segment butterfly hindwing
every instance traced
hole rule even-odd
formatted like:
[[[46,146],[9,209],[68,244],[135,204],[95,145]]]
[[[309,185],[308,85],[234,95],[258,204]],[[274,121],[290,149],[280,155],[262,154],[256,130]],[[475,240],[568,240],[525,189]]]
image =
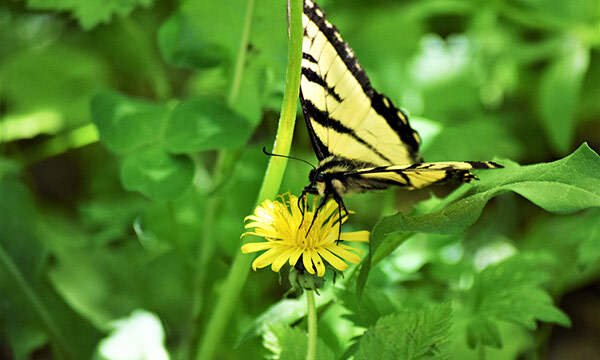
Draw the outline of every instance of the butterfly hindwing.
[[[359,178],[368,182],[381,183],[380,188],[384,188],[390,185],[402,186],[408,189],[419,189],[437,183],[441,183],[449,180],[453,180],[461,182],[468,182],[478,178],[469,171],[473,169],[488,169],[501,167],[501,165],[489,161],[483,162],[465,162],[447,162],[425,163],[406,165],[399,165],[361,169],[356,171],[344,174],[343,176]]]

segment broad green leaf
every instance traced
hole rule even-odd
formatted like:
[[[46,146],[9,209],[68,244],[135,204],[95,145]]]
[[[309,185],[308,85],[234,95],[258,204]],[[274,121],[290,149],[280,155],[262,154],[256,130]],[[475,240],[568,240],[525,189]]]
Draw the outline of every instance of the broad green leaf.
[[[113,15],[126,16],[134,9],[139,6],[147,7],[153,3],[153,0],[91,0],[83,1],[61,0],[28,0],[27,6],[32,9],[41,10],[70,11],[84,29],[89,30],[101,23],[106,23],[110,21]]]
[[[0,324],[6,340],[14,352],[15,358],[23,359],[31,357],[34,350],[52,344],[56,345],[57,338],[56,333],[49,333],[46,325],[50,323],[58,329],[64,339],[70,339],[70,343],[63,347],[72,352],[73,358],[88,358],[97,334],[88,323],[84,321],[68,307],[47,281],[47,272],[48,259],[54,249],[47,233],[48,226],[35,203],[34,198],[20,178],[17,167],[0,157],[0,250],[3,258],[0,262],[0,291],[2,302],[0,309]],[[46,312],[46,316],[42,321],[40,309]]]
[[[91,111],[93,120],[98,128],[101,141],[112,151],[118,153],[128,153],[148,144],[159,141],[162,135],[162,131],[166,123],[170,110],[164,105],[151,103],[143,100],[133,99],[111,91],[103,91],[96,94],[91,100]]]
[[[247,121],[228,107],[221,101],[215,98],[203,97],[185,101],[179,104],[172,112],[165,130],[165,142],[168,150],[175,153],[184,153],[243,146],[250,135],[252,129]]]
[[[154,200],[169,200],[174,199],[182,195],[191,187],[194,173],[194,165],[191,159],[184,155],[171,155],[159,148],[148,148],[148,149],[128,155],[124,160],[121,169],[121,179],[125,189],[139,192]]]
[[[524,253],[510,257],[503,261],[489,266],[475,276],[473,287],[467,292],[468,306],[472,321],[467,330],[470,347],[475,347],[478,342],[495,347],[500,347],[502,343],[497,326],[490,322],[501,321],[509,321],[533,331],[536,327],[536,321],[552,322],[565,326],[570,326],[570,321],[564,313],[553,305],[552,298],[542,285],[550,281],[550,276],[546,270],[549,264],[548,256],[542,256],[538,253]]]
[[[505,169],[486,170],[478,173],[483,180],[479,183],[475,183],[468,191],[461,193],[462,197],[440,210],[417,216],[407,216],[401,213],[384,218],[377,223],[372,231],[369,245],[371,263],[362,265],[357,291],[361,295],[370,270],[370,264],[375,264],[394,250],[407,238],[416,232],[444,234],[456,234],[461,233],[477,221],[485,205],[490,199],[507,191],[514,191],[547,211],[558,213],[570,213],[592,207],[600,207],[600,179],[597,174],[600,173],[600,157],[586,144],[584,144],[570,156],[554,162],[523,166],[507,161],[501,161]]]
[[[269,326],[269,331],[263,335],[263,343],[266,348],[270,350],[277,359],[282,360],[302,360],[306,359],[306,355],[308,343],[307,335],[306,331],[295,327],[294,328],[279,324],[273,324]],[[316,353],[316,359],[331,360],[335,358],[333,353],[321,339],[318,339]]]
[[[158,37],[158,43],[162,54],[166,61],[175,66],[180,67],[194,68],[198,69],[202,68],[215,66],[227,60],[233,54],[228,54],[227,48],[219,41],[201,32],[206,29],[198,27],[198,19],[190,16],[187,12],[177,12],[164,22],[159,30]]]
[[[413,312],[407,312],[386,316],[379,319],[374,327],[369,328],[361,338],[358,351],[355,355],[355,359],[404,359],[408,360],[419,359],[447,359],[451,357],[447,350],[447,345],[451,323],[452,308],[450,302],[426,309]]]
[[[590,62],[590,50],[573,37],[565,38],[564,48],[558,58],[546,69],[542,79],[540,92],[539,105],[542,123],[549,139],[555,150],[560,154],[567,153],[572,143],[576,125],[575,117],[583,81]]]
[[[558,213],[570,213],[592,207],[600,207],[600,179],[597,175],[600,171],[600,157],[584,143],[577,151],[565,158],[554,162],[523,166],[507,161],[501,161],[506,169],[489,170],[478,173],[483,180],[473,185],[461,198],[442,209],[424,215],[409,217],[400,213],[383,219],[373,229],[370,245],[375,255],[373,259],[375,263],[395,248],[399,244],[387,244],[381,243],[387,236],[394,233],[419,232],[445,234],[454,234],[462,232],[477,220],[486,203],[492,198],[507,191],[514,191],[548,211]],[[385,245],[380,250],[379,245]]]
[[[25,280],[31,283],[37,282],[48,254],[47,248],[40,239],[39,214],[35,206],[31,194],[19,178],[18,167],[13,163],[0,157],[0,215],[0,249],[18,269]],[[4,326],[9,325],[11,330],[7,332],[5,340],[13,348],[15,355],[25,358],[36,348],[42,346],[48,339],[39,321],[32,313],[24,296],[18,291],[14,280],[0,261],[0,289],[3,305],[0,309],[0,323]]]

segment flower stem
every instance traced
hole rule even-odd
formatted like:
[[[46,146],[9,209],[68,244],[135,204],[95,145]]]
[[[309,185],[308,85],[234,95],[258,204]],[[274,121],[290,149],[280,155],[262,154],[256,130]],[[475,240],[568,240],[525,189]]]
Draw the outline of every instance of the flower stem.
[[[308,311],[308,343],[306,360],[316,360],[316,352],[318,335],[317,326],[317,308],[316,310],[314,291],[312,290],[307,290],[306,295]]]
[[[301,20],[303,0],[290,0],[290,37],[288,45],[288,61],[285,86],[282,107],[278,129],[273,152],[279,154],[289,154],[293,132],[299,92],[302,37],[302,24]],[[223,285],[221,293],[204,332],[204,337],[200,343],[196,356],[197,360],[208,360],[212,359],[231,317],[233,309],[240,298],[239,294],[248,275],[252,258],[239,251],[234,258],[230,271]],[[274,199],[279,189],[287,162],[283,157],[271,157],[256,203],[258,205],[268,198]]]

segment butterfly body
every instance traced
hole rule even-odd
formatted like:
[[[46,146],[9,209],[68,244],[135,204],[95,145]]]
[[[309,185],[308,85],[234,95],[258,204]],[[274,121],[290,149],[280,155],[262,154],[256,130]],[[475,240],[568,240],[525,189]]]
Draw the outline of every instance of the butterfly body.
[[[310,193],[322,196],[319,209],[332,197],[345,210],[341,197],[349,193],[383,189],[393,185],[411,189],[419,189],[432,184],[453,180],[468,182],[477,178],[468,170],[498,168],[502,166],[492,162],[475,162],[471,161],[424,163],[419,151],[421,140],[417,132],[410,126],[408,116],[387,97],[373,88],[368,77],[356,59],[353,51],[342,38],[337,28],[328,21],[322,9],[311,0],[304,0],[303,24],[302,67],[300,86],[300,101],[313,148],[319,161],[318,166],[309,173],[310,184],[304,188],[303,194]]]

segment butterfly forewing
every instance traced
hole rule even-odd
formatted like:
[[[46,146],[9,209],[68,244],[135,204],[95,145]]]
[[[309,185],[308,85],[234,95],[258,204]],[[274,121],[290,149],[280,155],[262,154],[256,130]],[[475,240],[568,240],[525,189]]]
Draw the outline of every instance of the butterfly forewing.
[[[469,170],[497,168],[502,166],[491,162],[453,162],[423,163],[418,151],[421,140],[416,131],[411,128],[407,116],[394,105],[390,99],[374,90],[366,74],[356,59],[352,50],[342,39],[338,29],[327,20],[323,10],[310,0],[305,0],[303,19],[302,71],[300,83],[300,100],[313,147],[320,163],[310,174],[310,183],[302,193],[317,193],[324,197],[317,207],[321,208],[331,196],[344,209],[342,197],[345,193],[381,189],[394,185],[412,189],[417,189],[451,179],[466,182],[476,178]]]
[[[304,5],[303,24],[304,28],[302,70],[300,94],[304,114],[315,151],[320,161],[331,155],[367,162],[376,165],[411,164],[418,158],[419,135],[411,128],[405,115],[401,112],[386,98],[373,89],[367,76],[356,59],[352,50],[342,39],[337,29],[327,20],[323,11],[313,1],[305,1]]]

